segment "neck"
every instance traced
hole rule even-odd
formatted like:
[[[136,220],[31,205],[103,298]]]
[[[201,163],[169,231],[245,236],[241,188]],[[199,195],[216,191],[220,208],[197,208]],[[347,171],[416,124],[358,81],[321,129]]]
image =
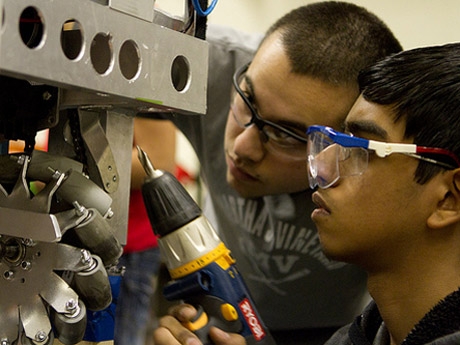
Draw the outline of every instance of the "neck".
[[[412,271],[406,267],[400,272],[373,272],[369,273],[368,282],[368,289],[378,306],[382,317],[391,336],[391,345],[401,344],[413,328],[430,310],[434,306],[448,295],[459,288],[460,284],[460,269],[451,265],[447,267],[443,265],[438,265],[427,266],[425,261],[425,264],[420,266],[415,265]],[[420,267],[426,268],[422,273]]]

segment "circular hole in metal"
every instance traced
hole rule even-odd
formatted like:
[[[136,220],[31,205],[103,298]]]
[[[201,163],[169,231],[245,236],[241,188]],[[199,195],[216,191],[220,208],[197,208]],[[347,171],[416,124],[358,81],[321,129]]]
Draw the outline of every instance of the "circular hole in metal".
[[[138,47],[136,43],[131,40],[126,40],[122,45],[120,49],[119,56],[119,63],[120,69],[122,74],[126,79],[131,80],[135,79],[138,75],[140,70],[140,55]]]
[[[190,78],[190,68],[187,58],[179,54],[174,60],[172,64],[171,73],[171,77],[173,85],[176,90],[180,92],[184,91],[189,86]]]
[[[62,27],[60,40],[62,49],[66,57],[71,60],[75,60],[81,56],[83,52],[83,47],[84,43],[83,38],[83,32],[81,24],[75,19],[70,19],[65,22]]]
[[[36,48],[40,45],[43,40],[44,36],[44,23],[42,19],[42,16],[39,12],[35,7],[29,6],[22,11],[19,21],[19,29],[21,38],[23,42],[27,47],[32,48]]]
[[[112,47],[111,36],[107,34],[103,33],[98,33],[94,38],[91,44],[90,52],[90,56],[92,64],[94,68],[98,73],[102,75],[107,73],[111,67],[113,62],[112,53]]]

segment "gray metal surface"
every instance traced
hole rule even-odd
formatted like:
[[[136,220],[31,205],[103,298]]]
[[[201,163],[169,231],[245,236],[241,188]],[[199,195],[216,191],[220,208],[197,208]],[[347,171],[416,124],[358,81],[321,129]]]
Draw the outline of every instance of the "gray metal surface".
[[[134,17],[89,0],[0,0],[3,11],[0,35],[0,74],[62,87],[69,90],[78,89],[93,93],[101,103],[116,104],[127,107],[173,109],[178,111],[204,114],[206,106],[207,56],[207,42]],[[19,28],[25,25],[24,13],[26,9],[26,13],[36,11],[37,32],[21,32]],[[66,43],[71,43],[72,48],[64,48],[62,37]],[[76,33],[71,36],[62,34]]]

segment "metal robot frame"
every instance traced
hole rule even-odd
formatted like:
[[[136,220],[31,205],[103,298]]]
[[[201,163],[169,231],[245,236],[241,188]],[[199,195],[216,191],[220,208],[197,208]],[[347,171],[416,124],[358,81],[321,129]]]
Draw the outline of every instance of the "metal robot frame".
[[[126,239],[130,179],[133,119],[139,112],[169,111],[203,115],[206,109],[207,43],[196,36],[197,15],[190,0],[185,0],[185,17],[173,16],[154,7],[155,0],[0,0],[0,177],[0,344],[50,344],[56,339],[67,345],[75,344],[82,340],[87,326],[87,311],[107,309],[112,299],[109,277],[115,268]],[[35,150],[35,134],[46,128],[49,132],[48,152]],[[24,140],[24,152],[8,153],[8,143],[12,140]]]

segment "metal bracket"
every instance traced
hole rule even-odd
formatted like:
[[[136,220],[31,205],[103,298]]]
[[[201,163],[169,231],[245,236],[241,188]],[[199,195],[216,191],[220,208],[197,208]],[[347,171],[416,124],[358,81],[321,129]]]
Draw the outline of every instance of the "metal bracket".
[[[109,193],[115,192],[118,188],[119,178],[116,163],[114,159],[112,151],[103,129],[99,120],[99,116],[93,112],[80,110],[79,108],[79,115],[81,134],[84,140],[87,149],[96,165],[98,174],[101,181],[100,185]]]

